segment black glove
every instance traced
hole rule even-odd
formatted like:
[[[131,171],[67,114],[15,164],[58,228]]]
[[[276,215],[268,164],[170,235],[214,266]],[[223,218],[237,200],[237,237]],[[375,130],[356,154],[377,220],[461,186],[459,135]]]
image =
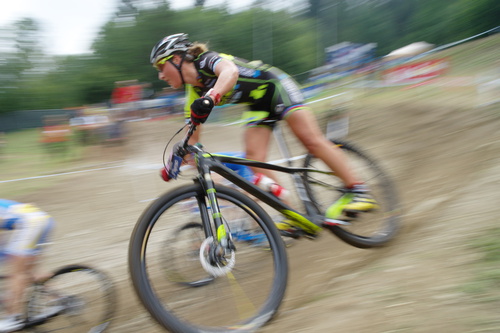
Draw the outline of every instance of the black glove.
[[[214,107],[214,103],[212,99],[208,97],[203,97],[195,100],[191,105],[191,122],[196,125],[203,124]]]

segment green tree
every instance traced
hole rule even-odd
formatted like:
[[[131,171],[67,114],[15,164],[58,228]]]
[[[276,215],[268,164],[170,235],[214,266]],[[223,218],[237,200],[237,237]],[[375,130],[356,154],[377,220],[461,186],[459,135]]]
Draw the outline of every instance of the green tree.
[[[23,89],[29,79],[33,77],[34,73],[29,73],[29,71],[34,69],[38,60],[42,55],[40,44],[40,33],[38,25],[35,20],[29,18],[25,18],[15,22],[12,27],[7,28],[2,31],[4,35],[3,39],[6,41],[6,50],[1,53],[0,70],[0,113],[24,108],[30,97],[28,92]]]
[[[196,0],[195,3],[195,7],[203,7],[205,3],[205,0]]]
[[[500,2],[493,0],[476,0],[472,1],[462,0],[458,0],[451,4],[448,10],[450,17],[449,27],[454,30],[452,34],[455,39],[466,38],[498,26],[500,21]]]
[[[36,22],[26,18],[1,31],[3,46],[0,56],[0,112],[22,109],[59,108],[106,101],[110,96],[116,81],[129,80],[152,83],[155,91],[165,87],[165,83],[158,80],[156,72],[148,61],[152,46],[165,35],[182,32],[188,33],[192,41],[207,42],[211,49],[251,60],[258,59],[276,66],[294,75],[305,73],[324,62],[324,48],[342,41],[361,43],[377,43],[379,55],[384,55],[393,50],[415,41],[425,41],[440,45],[468,37],[497,26],[500,15],[500,2],[494,0],[296,0],[293,7],[296,11],[277,9],[274,2],[270,3],[263,0],[255,0],[254,7],[238,12],[229,12],[227,5],[205,8],[205,1],[198,0],[192,8],[181,10],[172,10],[168,0],[121,0],[115,16],[103,25],[92,46],[93,55],[46,58],[39,46],[41,35]]]

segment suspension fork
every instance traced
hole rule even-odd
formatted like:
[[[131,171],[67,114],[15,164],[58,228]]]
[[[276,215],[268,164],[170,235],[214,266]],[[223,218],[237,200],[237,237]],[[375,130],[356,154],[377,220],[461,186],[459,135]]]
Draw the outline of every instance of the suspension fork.
[[[204,222],[205,234],[213,236],[215,241],[223,247],[226,251],[233,247],[230,238],[230,234],[228,231],[228,226],[224,223],[216,195],[215,184],[212,179],[209,166],[204,162],[203,157],[197,161],[200,177],[199,175],[198,181],[202,186],[205,193],[198,200],[205,206],[203,210],[202,219]],[[212,230],[210,230],[210,216],[207,214],[208,210],[204,198],[208,198],[209,205],[211,210],[215,228],[215,236]]]

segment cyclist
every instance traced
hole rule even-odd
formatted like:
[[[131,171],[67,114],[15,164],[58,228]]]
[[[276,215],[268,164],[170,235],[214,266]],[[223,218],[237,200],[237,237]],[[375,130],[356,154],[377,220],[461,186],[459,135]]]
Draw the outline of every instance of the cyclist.
[[[10,266],[10,273],[7,282],[7,286],[8,294],[6,298],[6,311],[7,315],[4,320],[0,320],[0,333],[16,331],[24,326],[24,318],[22,318],[23,306],[23,297],[25,289],[32,282],[37,259],[41,253],[40,245],[47,241],[49,235],[54,225],[54,221],[49,215],[33,205],[4,199],[0,199],[0,229],[11,230],[10,240],[5,246],[3,253],[6,257],[7,264]]]
[[[351,202],[344,207],[344,212],[366,212],[377,208],[377,203],[368,193],[368,189],[351,171],[341,150],[323,136],[312,113],[304,104],[305,100],[296,82],[288,75],[277,68],[258,61],[249,61],[229,55],[208,50],[206,44],[189,42],[187,34],[180,33],[164,37],[153,47],[149,61],[159,72],[159,79],[165,81],[175,90],[185,86],[186,92],[185,114],[187,119],[196,124],[203,124],[215,105],[240,103],[249,105],[249,110],[243,114],[246,129],[244,135],[246,157],[258,161],[266,161],[272,130],[278,121],[285,120],[294,134],[310,152],[323,161],[344,182],[346,190],[354,194]],[[281,231],[294,228],[292,220],[276,224]],[[200,137],[199,127],[190,140],[190,144],[196,143]],[[262,169],[254,170],[276,180],[271,171]]]

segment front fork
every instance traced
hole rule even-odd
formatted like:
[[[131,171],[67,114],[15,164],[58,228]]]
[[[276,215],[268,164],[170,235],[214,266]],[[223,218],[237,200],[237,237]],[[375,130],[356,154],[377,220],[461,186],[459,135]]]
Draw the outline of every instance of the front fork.
[[[215,185],[212,179],[210,171],[208,167],[201,165],[200,168],[200,174],[203,178],[198,180],[202,187],[205,193],[199,197],[199,204],[204,205],[206,209],[199,209],[202,214],[202,219],[206,237],[213,237],[214,241],[215,250],[214,252],[215,256],[220,258],[231,253],[235,248],[228,226],[221,213],[216,194]],[[213,223],[215,229],[215,236],[211,226],[211,220],[208,214],[211,210]],[[207,208],[205,198],[208,198],[208,206]],[[218,261],[215,257],[212,259]]]

